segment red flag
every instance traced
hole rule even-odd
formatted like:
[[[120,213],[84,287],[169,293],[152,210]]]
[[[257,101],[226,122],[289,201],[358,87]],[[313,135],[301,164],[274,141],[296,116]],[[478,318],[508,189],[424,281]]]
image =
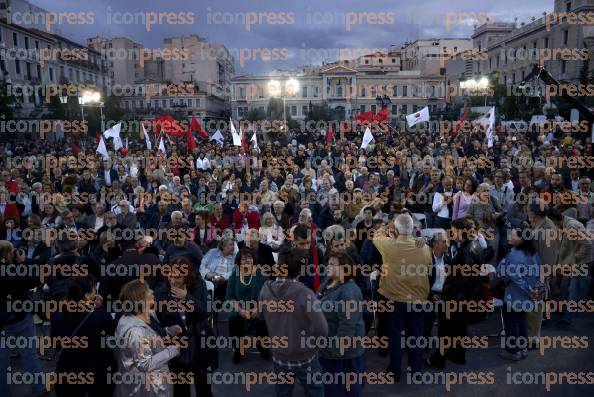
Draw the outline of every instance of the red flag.
[[[179,122],[170,115],[165,115],[163,116],[157,117],[153,120],[155,133],[156,135],[161,132],[165,132],[166,134],[171,135],[178,137],[184,137],[186,133],[185,132]]]
[[[96,144],[98,145],[100,141],[101,136],[97,130],[96,132]]]
[[[78,154],[82,151],[81,150],[75,143],[71,143],[71,147],[72,151],[76,154]]]
[[[334,137],[334,132],[333,128],[330,128],[330,129],[326,135],[325,141],[325,145],[329,145],[332,140]]]
[[[374,112],[370,110],[361,114],[356,115],[355,118],[359,123],[370,123],[374,121],[374,116],[375,116]]]
[[[209,134],[203,129],[201,125],[195,117],[196,116],[192,115],[191,124],[191,131],[198,131],[198,132],[201,137],[205,137],[208,138],[209,136]]]
[[[375,120],[381,123],[383,122],[387,122],[389,118],[389,112],[387,108],[382,108],[378,113],[375,118]]]
[[[451,136],[455,137],[458,133],[459,130],[462,126],[467,117],[467,111],[465,111],[462,116],[461,118],[456,124],[454,128],[450,133],[450,137]]]
[[[189,125],[186,133],[187,147],[187,148],[190,152],[194,150],[197,146],[195,139],[192,134],[192,129]]]

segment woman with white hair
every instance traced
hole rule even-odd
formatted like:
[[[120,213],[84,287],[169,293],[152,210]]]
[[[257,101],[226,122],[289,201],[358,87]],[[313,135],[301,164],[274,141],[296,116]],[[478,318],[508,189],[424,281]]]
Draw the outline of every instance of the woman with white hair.
[[[279,226],[276,222],[275,218],[269,211],[262,216],[262,225],[259,231],[260,239],[261,243],[265,244],[271,247],[273,252],[278,252],[284,240],[284,233],[283,228]]]

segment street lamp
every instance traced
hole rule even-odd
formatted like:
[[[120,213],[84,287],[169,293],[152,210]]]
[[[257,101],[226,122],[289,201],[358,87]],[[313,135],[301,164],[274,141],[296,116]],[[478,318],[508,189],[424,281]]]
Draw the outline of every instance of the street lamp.
[[[81,107],[82,119],[83,124],[84,122],[84,106],[93,107],[99,107],[100,111],[101,123],[101,129],[104,125],[104,119],[103,110],[104,102],[101,101],[101,93],[97,91],[87,90],[82,93],[82,96],[78,97],[78,101]]]
[[[268,90],[269,94],[273,97],[277,97],[282,95],[283,103],[283,115],[284,125],[286,125],[286,94],[293,95],[297,93],[299,88],[299,82],[293,78],[289,78],[285,83],[285,87],[284,91],[282,91],[280,82],[276,80],[269,81],[268,86]]]
[[[487,90],[490,85],[490,81],[487,77],[483,76],[478,80],[473,79],[462,81],[460,81],[460,89],[467,89],[471,91],[475,90],[477,91],[481,90],[485,93],[484,97],[485,103],[485,108],[487,105],[486,101],[487,99]]]

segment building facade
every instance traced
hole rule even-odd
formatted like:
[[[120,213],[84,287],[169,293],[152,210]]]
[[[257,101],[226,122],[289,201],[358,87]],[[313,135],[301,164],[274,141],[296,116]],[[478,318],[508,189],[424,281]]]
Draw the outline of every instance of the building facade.
[[[341,119],[350,120],[355,114],[370,111],[378,112],[382,105],[378,97],[382,98],[390,111],[390,117],[394,119],[412,113],[428,105],[433,113],[445,107],[444,94],[444,77],[440,76],[425,76],[418,70],[401,70],[400,56],[397,52],[369,54],[353,60],[329,64],[319,67],[309,67],[297,72],[275,72],[265,76],[238,76],[233,79],[232,118],[242,120],[250,110],[259,108],[266,112],[271,98],[283,99],[287,115],[296,120],[305,120],[312,106],[327,106],[335,111]],[[297,88],[289,86],[296,83]]]
[[[594,26],[580,23],[571,23],[568,19],[561,16],[566,13],[572,13],[577,15],[588,12],[594,12],[594,0],[555,0],[553,13],[543,13],[539,18],[535,18],[530,23],[517,26],[515,23],[488,23],[477,27],[472,37],[475,48],[479,49],[486,48],[489,56],[485,59],[479,59],[474,62],[474,72],[476,76],[498,72],[500,84],[518,84],[529,74],[535,64],[541,64],[559,81],[578,83],[581,70],[590,57],[583,53],[582,49],[594,50]],[[564,50],[571,50],[571,55],[564,54]]]
[[[9,92],[17,98],[16,115],[22,118],[43,118],[47,113],[50,100],[52,96],[64,95],[65,90],[60,90],[67,84],[73,84],[82,89],[88,87],[105,92],[111,83],[107,61],[102,54],[92,49],[61,36],[32,28],[0,22],[0,67],[3,78],[7,85]],[[67,95],[76,95],[71,92]]]

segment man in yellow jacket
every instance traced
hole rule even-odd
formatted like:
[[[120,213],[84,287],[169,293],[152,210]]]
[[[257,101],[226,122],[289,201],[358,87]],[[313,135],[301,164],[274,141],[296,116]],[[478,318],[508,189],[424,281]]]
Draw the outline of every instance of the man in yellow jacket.
[[[397,381],[401,377],[401,360],[404,346],[409,347],[409,363],[413,372],[421,371],[423,351],[421,341],[423,334],[424,314],[421,309],[422,303],[426,302],[430,290],[429,279],[432,269],[432,255],[430,247],[426,245],[419,247],[413,235],[414,229],[413,219],[407,214],[400,214],[394,220],[395,232],[390,233],[384,229],[380,229],[374,234],[373,243],[382,256],[383,263],[379,290],[380,294],[393,303],[394,310],[388,314],[390,362],[388,371],[393,372]],[[402,337],[407,337],[407,344],[402,343]],[[409,330],[410,334],[402,335],[403,330]]]

